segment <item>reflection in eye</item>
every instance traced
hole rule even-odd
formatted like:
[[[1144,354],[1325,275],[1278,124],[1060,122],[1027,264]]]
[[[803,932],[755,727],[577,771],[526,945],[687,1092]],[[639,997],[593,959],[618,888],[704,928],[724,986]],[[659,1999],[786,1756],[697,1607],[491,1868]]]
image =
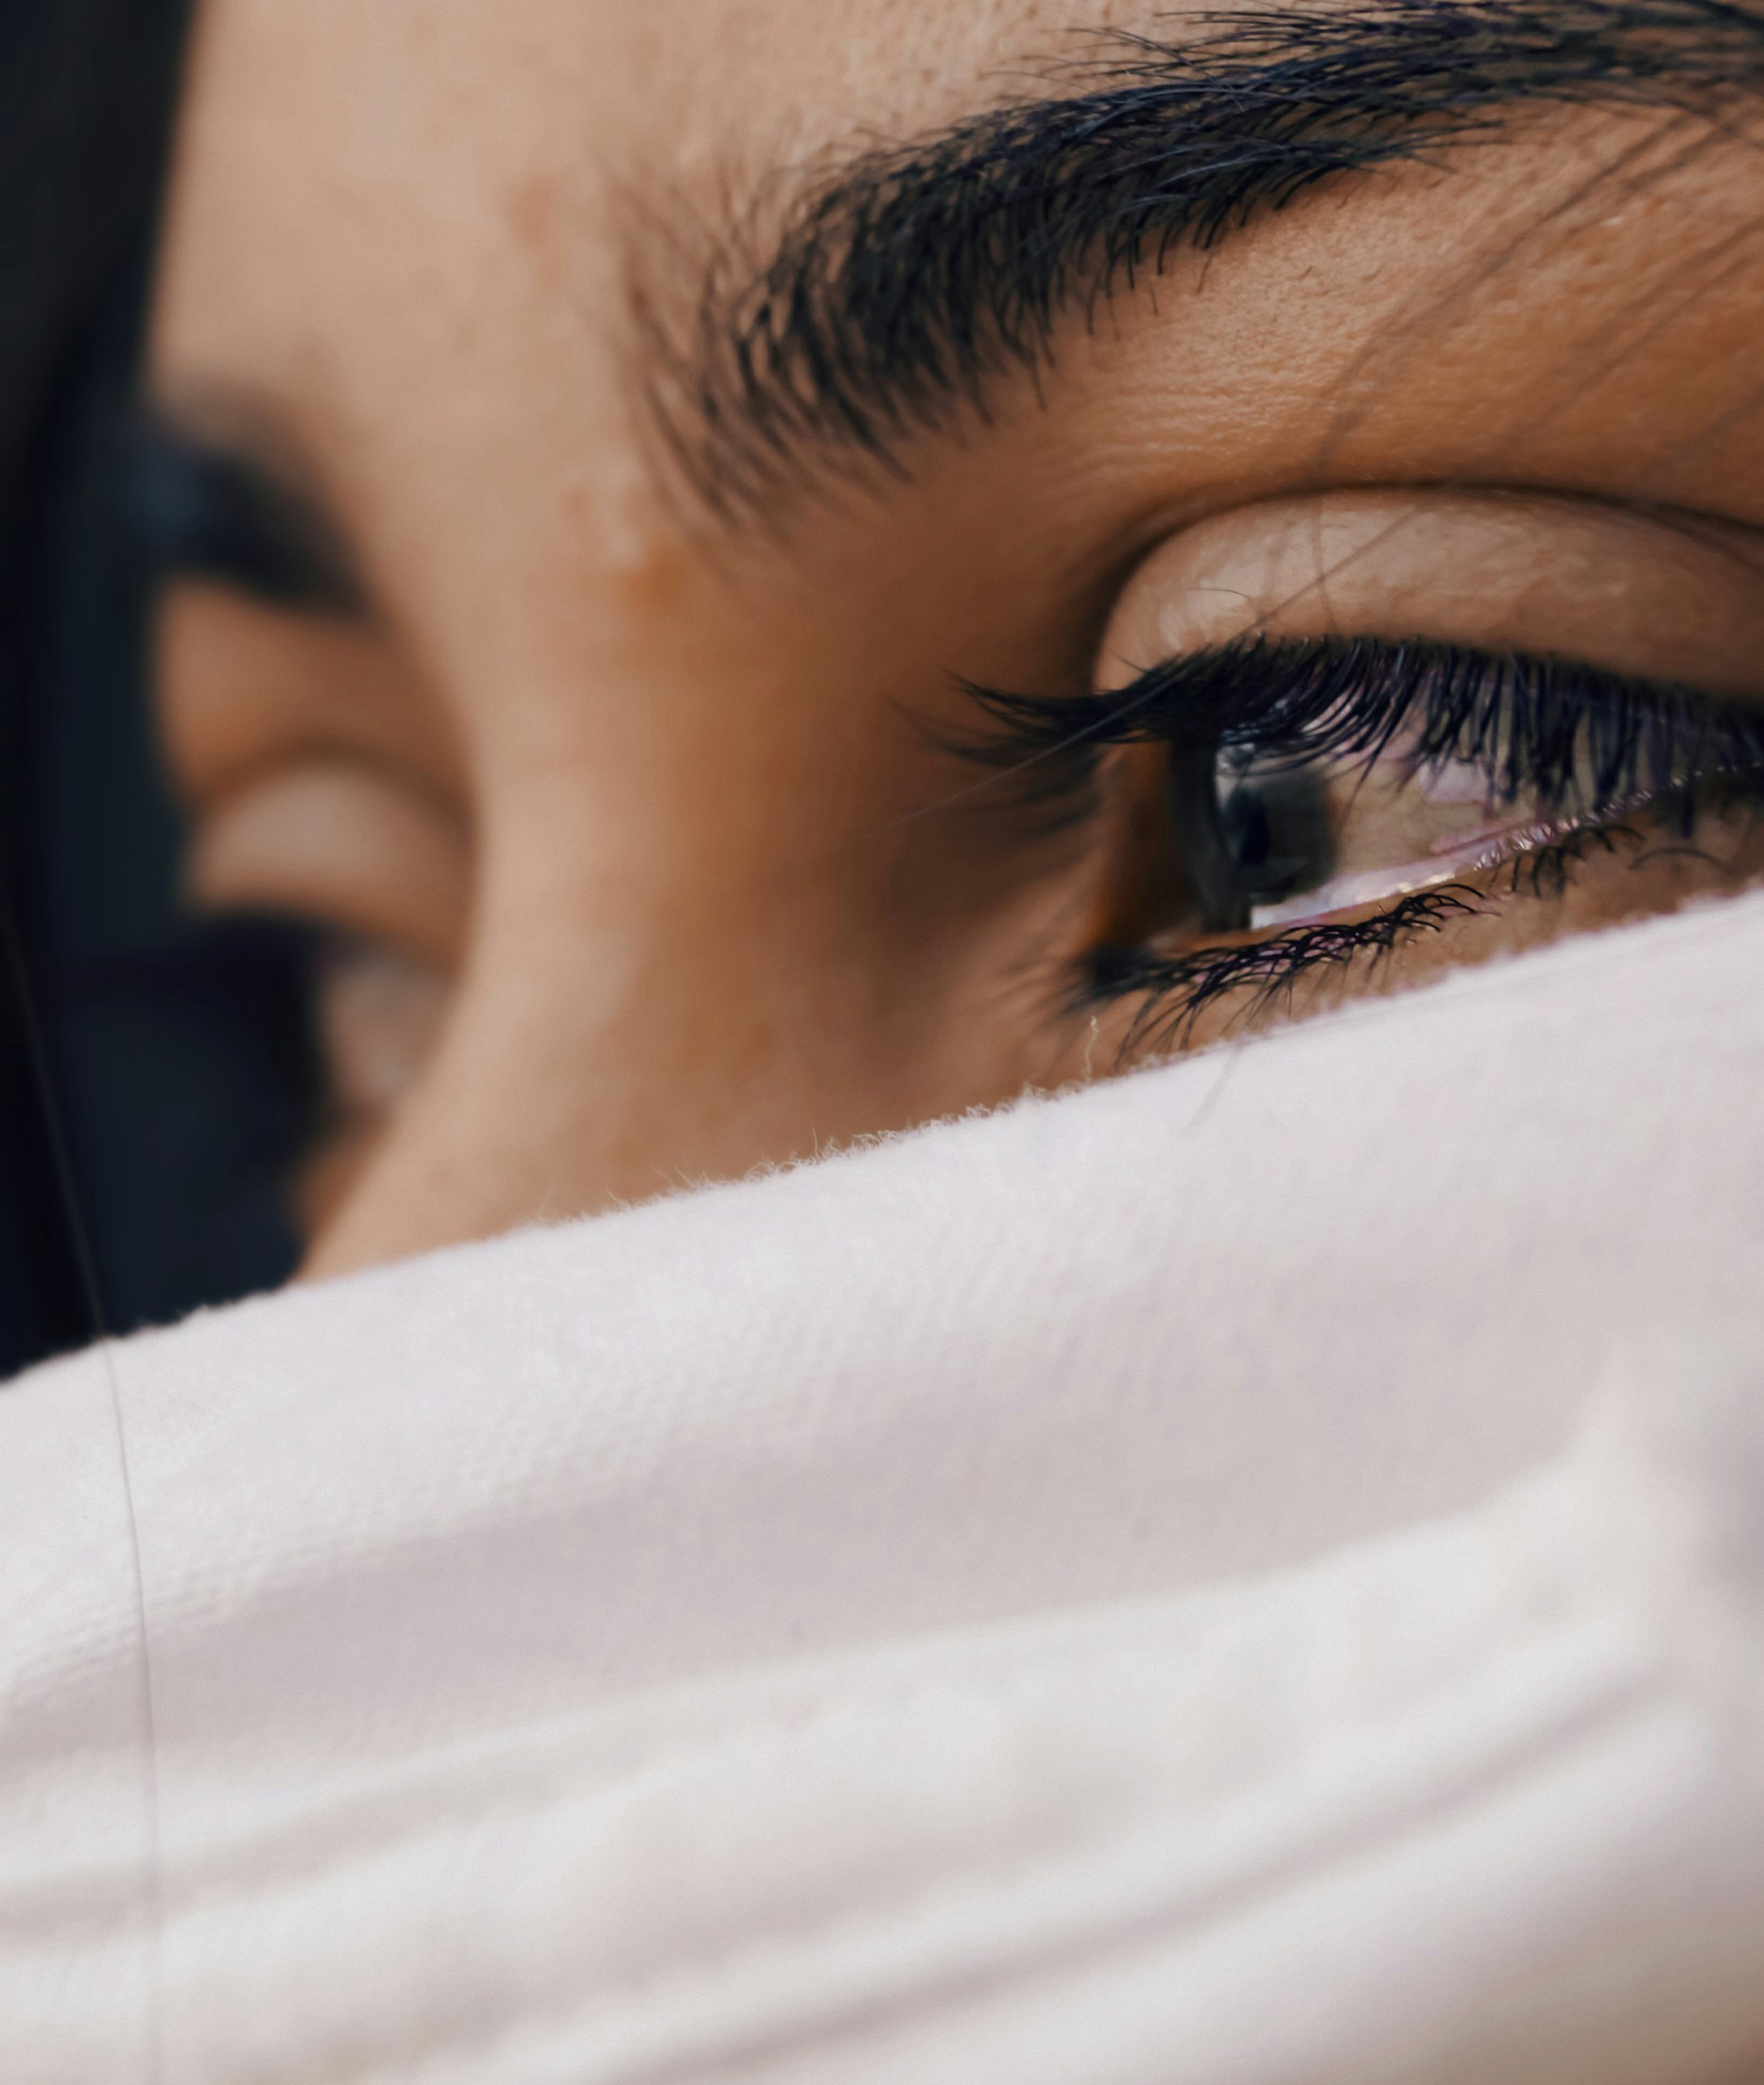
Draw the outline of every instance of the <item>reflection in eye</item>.
[[[1641,791],[1628,804],[1597,804],[1588,793],[1578,811],[1547,807],[1540,791],[1521,791],[1509,805],[1496,799],[1483,770],[1470,761],[1423,759],[1409,738],[1400,738],[1370,759],[1327,758],[1306,766],[1224,756],[1218,764],[1219,826],[1235,873],[1233,917],[1216,924],[1262,929],[1310,922],[1360,906],[1402,896],[1509,862],[1529,864],[1536,880],[1543,862],[1626,808],[1639,810],[1652,800]]]
[[[1142,999],[1136,1034],[1186,1041],[1202,1010],[1242,991],[1252,1012],[1310,970],[1381,952],[1515,896],[1559,897],[1583,860],[1655,841],[1658,856],[1694,857],[1703,825],[1755,817],[1764,794],[1764,715],[1748,706],[1577,665],[1419,641],[1251,639],[1174,660],[1104,695],[1046,699],[972,690],[999,731],[966,753],[1024,781],[1039,805],[1064,799],[1074,815],[1100,815],[1105,747],[1154,748],[1156,774],[1167,862],[1160,875],[1134,874],[1133,904],[1115,909],[1103,938],[1085,957],[1079,1001]],[[1136,844],[1154,827],[1140,809]]]

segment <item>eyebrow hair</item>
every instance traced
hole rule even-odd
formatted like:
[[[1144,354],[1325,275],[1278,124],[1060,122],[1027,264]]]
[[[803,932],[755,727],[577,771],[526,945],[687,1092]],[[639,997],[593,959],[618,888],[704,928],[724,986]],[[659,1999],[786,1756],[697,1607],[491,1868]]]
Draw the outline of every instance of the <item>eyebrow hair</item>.
[[[255,445],[209,437],[163,409],[148,408],[124,424],[112,446],[112,513],[128,547],[156,582],[183,578],[213,580],[274,608],[350,617],[364,614],[367,600],[339,530],[314,494]]]
[[[1764,11],[1728,0],[1376,0],[1346,13],[1281,6],[1203,17],[1181,39],[1100,31],[1090,61],[1061,68],[1077,92],[985,110],[926,138],[868,149],[810,182],[779,211],[765,193],[698,252],[695,302],[672,314],[651,273],[633,264],[630,286],[644,363],[639,381],[667,458],[715,519],[767,516],[842,459],[905,476],[899,451],[913,435],[948,430],[962,412],[985,414],[993,382],[1008,371],[1046,372],[1060,320],[1076,308],[1090,324],[1109,299],[1155,276],[1180,249],[1210,252],[1259,213],[1280,209],[1330,176],[1409,161],[1494,134],[1527,102],[1654,106],[1710,115],[1764,78]],[[678,263],[687,249],[679,235],[658,249]]]

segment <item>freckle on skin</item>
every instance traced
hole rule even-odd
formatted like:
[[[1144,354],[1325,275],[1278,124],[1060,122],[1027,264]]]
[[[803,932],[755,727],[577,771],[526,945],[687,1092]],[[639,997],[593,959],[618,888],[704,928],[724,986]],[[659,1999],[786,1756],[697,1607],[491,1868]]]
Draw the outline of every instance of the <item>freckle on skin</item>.
[[[537,259],[555,244],[553,236],[558,212],[558,183],[553,176],[536,172],[518,181],[509,191],[503,203],[503,214],[515,241]]]
[[[555,174],[540,171],[523,177],[508,189],[500,210],[516,250],[527,259],[541,296],[549,303],[566,294],[570,266],[570,239],[567,230],[568,199],[562,182]]]
[[[633,459],[608,457],[596,471],[579,479],[563,494],[562,504],[572,519],[591,527],[596,534],[596,561],[604,578],[633,604],[652,609],[668,603],[681,592],[689,564],[687,550],[649,479]]]

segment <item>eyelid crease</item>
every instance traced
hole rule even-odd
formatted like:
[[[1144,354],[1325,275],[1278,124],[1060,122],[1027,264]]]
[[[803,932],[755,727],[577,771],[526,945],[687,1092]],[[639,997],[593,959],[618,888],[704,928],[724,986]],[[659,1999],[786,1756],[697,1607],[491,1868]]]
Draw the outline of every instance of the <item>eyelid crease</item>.
[[[330,617],[290,618],[211,583],[182,580],[156,605],[156,674],[162,740],[180,795],[194,806],[211,801],[262,768],[305,758],[352,758],[385,766],[434,794],[440,806],[462,820],[466,764],[450,714],[379,629]]]

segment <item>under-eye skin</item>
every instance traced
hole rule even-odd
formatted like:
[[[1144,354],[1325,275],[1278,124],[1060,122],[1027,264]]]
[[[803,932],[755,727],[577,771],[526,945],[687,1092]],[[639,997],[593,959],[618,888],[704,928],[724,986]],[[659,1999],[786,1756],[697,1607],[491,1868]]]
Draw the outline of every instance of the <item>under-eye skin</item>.
[[[1445,940],[1467,920],[1524,905],[1556,905],[1582,872],[1622,874],[1654,864],[1706,866],[1717,887],[1755,872],[1739,863],[1764,801],[1764,713],[1737,699],[1623,676],[1578,663],[1417,640],[1248,637],[1158,665],[1121,687],[1073,699],[971,689],[989,727],[960,749],[1054,826],[1101,822],[1122,797],[1123,762],[1133,762],[1130,856],[1095,938],[1071,963],[1063,995],[1073,1012],[1120,1004],[1133,1010],[1122,1049],[1182,1046],[1220,1011],[1238,1023],[1290,1005],[1303,981],[1369,969],[1412,944]]]

